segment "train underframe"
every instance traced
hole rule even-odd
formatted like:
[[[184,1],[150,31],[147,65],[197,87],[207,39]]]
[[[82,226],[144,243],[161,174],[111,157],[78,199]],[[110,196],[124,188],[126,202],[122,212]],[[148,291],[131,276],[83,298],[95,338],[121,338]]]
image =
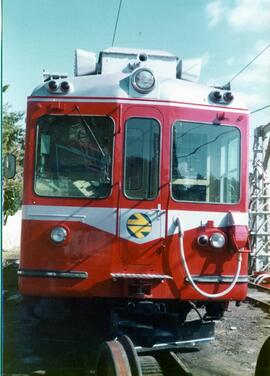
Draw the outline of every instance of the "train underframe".
[[[96,324],[100,330],[100,334],[104,339],[109,340],[125,335],[132,339],[135,347],[149,348],[163,346],[180,346],[193,345],[199,342],[206,342],[214,339],[214,320],[218,320],[222,318],[228,306],[228,301],[208,301],[204,302],[200,301],[194,302],[174,300],[150,300],[98,298],[88,299],[75,298],[71,299],[61,298],[45,298],[25,297],[25,301],[27,305],[29,313],[36,318],[46,320],[51,320],[55,322],[64,321],[69,321],[78,325],[82,323]]]

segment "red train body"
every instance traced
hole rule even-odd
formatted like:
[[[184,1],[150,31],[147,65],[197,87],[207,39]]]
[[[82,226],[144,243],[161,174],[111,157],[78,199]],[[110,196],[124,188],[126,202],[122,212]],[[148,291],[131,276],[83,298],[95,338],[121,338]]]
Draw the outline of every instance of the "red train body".
[[[19,286],[22,294],[41,297],[114,299],[121,302],[140,301],[177,302],[179,307],[189,301],[199,304],[245,299],[247,288],[247,260],[248,256],[247,227],[248,109],[228,90],[211,88],[183,80],[184,73],[179,72],[179,64],[173,55],[155,52],[111,49],[102,52],[98,63],[90,74],[67,79],[51,75],[28,99],[21,253],[19,276]]]

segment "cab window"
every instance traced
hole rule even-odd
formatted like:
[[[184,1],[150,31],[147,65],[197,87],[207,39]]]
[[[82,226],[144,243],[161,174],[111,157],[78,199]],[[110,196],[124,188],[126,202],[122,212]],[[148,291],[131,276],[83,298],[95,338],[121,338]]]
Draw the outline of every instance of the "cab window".
[[[37,137],[34,190],[39,196],[58,197],[96,198],[104,198],[109,195],[111,190],[112,158],[114,127],[112,119],[101,116],[55,116],[47,115],[39,119],[37,127]]]
[[[171,178],[171,193],[173,198],[178,201],[202,202],[211,203],[237,203],[240,198],[240,133],[238,129],[234,127],[199,123],[190,123],[177,121],[173,126],[173,130]]]

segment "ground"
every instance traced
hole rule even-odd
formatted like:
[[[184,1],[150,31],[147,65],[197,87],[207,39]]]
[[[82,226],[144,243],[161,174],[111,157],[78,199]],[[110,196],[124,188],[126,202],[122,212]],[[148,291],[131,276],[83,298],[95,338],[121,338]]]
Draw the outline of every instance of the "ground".
[[[266,339],[270,334],[270,315],[265,313],[259,308],[257,308],[246,302],[240,305],[240,307],[236,307],[234,303],[230,304],[228,313],[226,312],[224,319],[216,323],[216,339],[209,344],[200,345],[200,352],[186,354],[184,359],[190,366],[195,376],[254,376],[256,362],[260,348]]]
[[[93,374],[94,356],[98,339],[97,327],[92,323],[85,329],[82,319],[80,327],[61,320],[61,312],[57,322],[39,320],[30,316],[25,304],[18,292],[14,275],[16,267],[11,264],[5,269],[4,278],[5,285],[4,314],[4,376],[22,376],[35,375],[60,376],[77,376]],[[216,339],[206,344],[196,345],[193,352],[184,352],[179,354],[184,362],[190,366],[194,376],[253,376],[256,362],[261,346],[270,334],[270,315],[244,301],[238,308],[234,302],[230,304],[229,309],[221,321],[216,322]],[[16,252],[5,252],[4,261],[16,258]],[[94,345],[88,346],[89,338],[95,338]],[[40,305],[40,311],[44,310],[45,305]],[[77,315],[76,320],[80,322],[81,316]]]

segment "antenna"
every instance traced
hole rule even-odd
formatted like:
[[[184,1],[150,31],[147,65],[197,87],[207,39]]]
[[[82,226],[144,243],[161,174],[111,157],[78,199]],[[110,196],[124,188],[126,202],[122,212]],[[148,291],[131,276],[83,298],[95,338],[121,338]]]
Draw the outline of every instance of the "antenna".
[[[122,3],[122,0],[120,0],[119,3],[118,11],[115,25],[113,37],[112,42],[112,47],[113,47],[115,39],[115,37],[117,29],[119,17]]]
[[[267,108],[270,107],[270,105],[266,105],[266,106],[260,108],[252,111],[250,114],[252,114],[258,112]]]
[[[270,44],[269,44],[259,53],[247,64],[236,74],[235,74],[229,82],[222,87],[222,89],[229,90],[230,90],[231,84],[231,82],[245,70],[261,55],[270,47]]]

